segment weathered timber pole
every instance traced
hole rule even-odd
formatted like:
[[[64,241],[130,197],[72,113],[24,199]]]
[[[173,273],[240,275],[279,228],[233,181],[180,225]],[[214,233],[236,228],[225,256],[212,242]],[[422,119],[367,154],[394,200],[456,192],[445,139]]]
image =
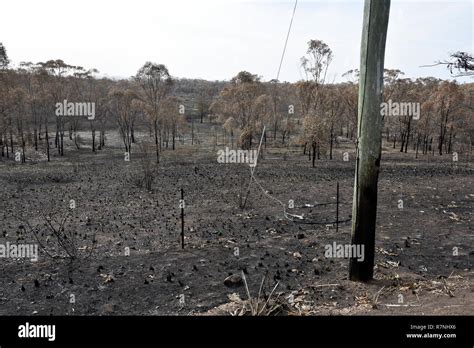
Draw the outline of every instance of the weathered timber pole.
[[[357,245],[363,246],[364,256],[363,261],[358,261],[357,256],[353,254],[350,260],[349,271],[349,278],[354,281],[370,281],[373,277],[375,246],[376,212],[377,206],[377,188],[381,151],[381,136],[382,120],[380,110],[383,94],[383,80],[385,47],[390,5],[390,0],[365,0],[361,46],[359,94],[358,103],[358,130],[356,164],[352,221],[352,250]]]

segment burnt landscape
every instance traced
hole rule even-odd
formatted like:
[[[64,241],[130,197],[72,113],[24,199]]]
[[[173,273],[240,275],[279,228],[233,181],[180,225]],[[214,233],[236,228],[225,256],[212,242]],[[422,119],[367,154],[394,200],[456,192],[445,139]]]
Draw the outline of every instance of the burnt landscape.
[[[1,314],[76,315],[233,314],[249,310],[243,302],[249,300],[241,277],[243,271],[251,296],[257,297],[263,279],[262,297],[267,297],[277,283],[270,302],[279,314],[388,314],[392,313],[463,314],[472,306],[472,217],[474,194],[472,190],[472,168],[461,158],[457,164],[431,156],[417,160],[387,149],[383,156],[380,181],[375,280],[366,285],[355,284],[347,279],[348,259],[325,257],[325,244],[350,244],[350,223],[340,223],[336,233],[334,205],[317,205],[336,201],[336,182],[340,185],[340,221],[351,217],[354,162],[342,160],[342,149],[338,149],[335,161],[321,160],[312,169],[306,156],[296,151],[284,161],[285,149],[266,150],[256,169],[255,176],[268,193],[282,201],[294,200],[296,208],[288,210],[308,217],[303,223],[286,219],[279,204],[270,200],[255,183],[251,184],[247,208],[240,209],[240,196],[245,195],[250,177],[249,166],[244,164],[217,164],[212,151],[192,151],[192,146],[185,146],[164,160],[157,170],[156,182],[151,192],[132,185],[132,177],[139,175],[140,168],[133,162],[125,162],[119,149],[109,149],[97,154],[88,153],[75,154],[50,162],[27,163],[23,165],[6,161],[2,163],[2,196],[8,204],[2,208],[2,231],[4,239],[13,243],[32,239],[32,229],[37,228],[49,252],[57,257],[51,258],[40,252],[40,261],[2,259]],[[72,258],[43,237],[49,233],[43,217],[49,214],[59,219],[70,211],[64,227],[77,233],[77,256]],[[181,187],[185,194],[185,248],[181,249],[181,225],[179,203]],[[76,209],[69,209],[70,199],[76,200]],[[398,200],[403,199],[403,210],[398,207]],[[236,281],[224,282],[232,274]],[[453,248],[458,248],[459,254],[453,257]]]
[[[30,338],[47,338],[34,332],[44,318],[75,320],[79,318],[141,316],[158,320],[172,316],[187,316],[198,322],[213,316],[264,316],[269,320],[291,320],[286,316],[312,316],[303,320],[340,317],[358,320],[358,316],[387,317],[473,316],[474,208],[474,98],[472,41],[472,18],[468,18],[472,1],[443,3],[443,9],[405,1],[265,2],[198,3],[189,1],[147,3],[148,8],[120,1],[113,11],[101,2],[83,28],[69,27],[61,16],[52,28],[33,14],[53,9],[29,3],[26,21],[38,30],[30,39],[17,28],[0,39],[0,318],[20,316],[22,326],[15,323],[13,343]],[[377,340],[391,329],[406,340],[423,325],[434,323],[407,321],[412,326],[366,330]],[[447,319],[436,333],[444,341],[466,333]],[[333,339],[351,339],[362,331],[351,325],[351,331]],[[128,331],[117,326],[109,344]],[[65,338],[67,329],[58,325],[58,337]],[[423,15],[423,25],[414,30],[412,26]],[[95,324],[85,323],[94,330],[109,331]],[[320,335],[324,336],[326,328],[315,325]],[[57,339],[51,330],[49,341]],[[19,12],[19,5],[8,4]],[[183,338],[194,339],[191,332]]]

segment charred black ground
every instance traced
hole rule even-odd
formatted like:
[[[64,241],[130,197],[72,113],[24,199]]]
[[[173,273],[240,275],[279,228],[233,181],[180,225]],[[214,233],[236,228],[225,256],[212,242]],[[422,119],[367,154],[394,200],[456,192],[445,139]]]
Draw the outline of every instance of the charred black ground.
[[[188,146],[164,155],[152,192],[139,188],[132,184],[140,169],[136,161],[124,162],[122,151],[110,149],[99,153],[71,153],[58,161],[20,164],[12,162],[0,162],[2,240],[35,242],[26,223],[41,229],[42,215],[70,210],[71,218],[64,224],[81,236],[96,234],[96,244],[91,252],[89,238],[79,242],[78,258],[72,261],[67,257],[52,259],[41,252],[39,262],[6,259],[1,262],[0,315],[124,314],[228,314],[233,311],[226,305],[237,303],[235,292],[243,300],[247,299],[245,284],[239,280],[243,271],[252,297],[257,296],[264,275],[263,296],[267,296],[278,282],[272,298],[285,305],[279,313],[320,314],[466,314],[472,306],[472,216],[474,196],[472,189],[472,168],[465,157],[455,164],[447,157],[422,156],[418,159],[386,149],[382,156],[378,200],[375,279],[367,284],[348,281],[348,259],[325,258],[325,244],[350,243],[350,223],[341,223],[337,234],[334,224],[312,225],[292,222],[284,217],[281,206],[252,184],[247,206],[243,211],[239,206],[239,196],[244,193],[250,178],[249,166],[244,164],[217,164],[214,151],[197,151]],[[342,149],[337,150],[337,160],[318,160],[314,169],[298,149],[264,150],[264,158],[259,161],[255,175],[268,194],[284,202],[294,200],[296,208],[292,210],[316,221],[334,221],[335,205],[300,208],[305,204],[336,202],[336,182],[340,183],[340,220],[351,217],[354,161],[342,161]],[[185,192],[185,250],[180,250],[180,188]],[[67,209],[71,198],[78,204],[75,209]],[[223,281],[230,275],[235,275],[236,282]],[[403,210],[397,205],[403,199]],[[131,255],[124,255],[128,246]]]

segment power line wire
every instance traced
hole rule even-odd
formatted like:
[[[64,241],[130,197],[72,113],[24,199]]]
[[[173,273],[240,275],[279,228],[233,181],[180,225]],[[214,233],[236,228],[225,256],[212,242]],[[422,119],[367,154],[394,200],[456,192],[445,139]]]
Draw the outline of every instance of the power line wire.
[[[280,62],[276,79],[278,81],[282,65],[284,57],[286,50],[289,37],[291,30],[294,17],[298,2],[298,0],[295,0],[295,3],[293,11],[292,16],[287,34]]]

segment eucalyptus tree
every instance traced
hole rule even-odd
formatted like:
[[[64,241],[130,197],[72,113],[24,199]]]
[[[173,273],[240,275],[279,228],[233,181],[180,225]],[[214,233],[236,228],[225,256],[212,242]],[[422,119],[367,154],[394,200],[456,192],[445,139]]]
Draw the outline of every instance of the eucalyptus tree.
[[[153,130],[156,150],[156,160],[158,164],[160,160],[160,150],[162,134],[160,115],[160,109],[165,98],[171,91],[173,84],[173,80],[166,66],[162,64],[158,64],[150,62],[146,62],[139,70],[135,76],[134,79],[139,86],[141,91],[139,98],[145,103],[147,116]]]

